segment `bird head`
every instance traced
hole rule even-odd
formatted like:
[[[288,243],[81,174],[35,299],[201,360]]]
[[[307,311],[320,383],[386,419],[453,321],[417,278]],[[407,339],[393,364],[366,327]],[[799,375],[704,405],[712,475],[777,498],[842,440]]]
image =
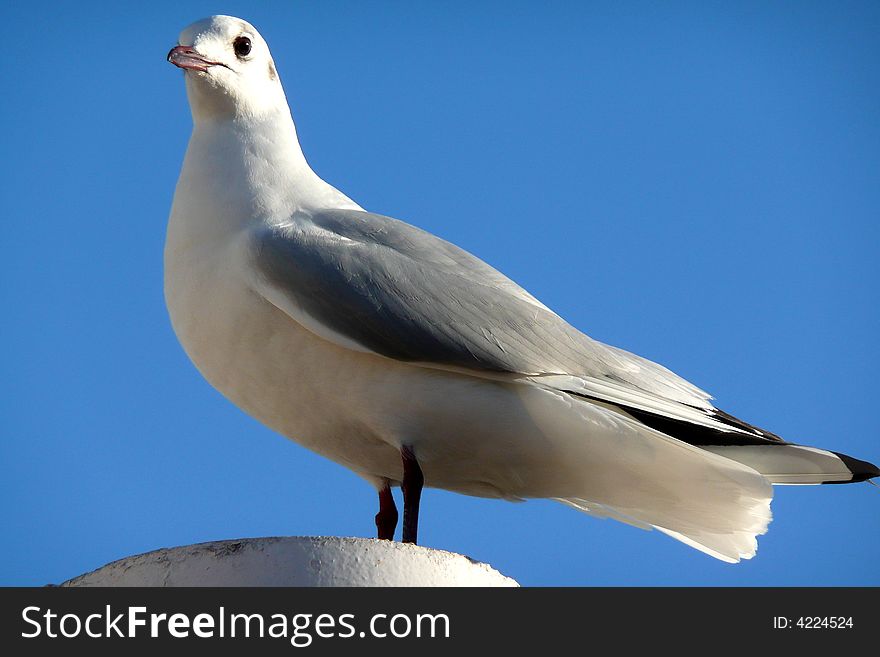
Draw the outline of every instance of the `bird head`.
[[[260,118],[279,111],[288,111],[283,89],[267,44],[254,27],[242,19],[219,15],[197,21],[183,30],[179,36],[178,43],[167,55],[167,60],[184,71],[187,91],[194,121],[219,118],[242,117]]]

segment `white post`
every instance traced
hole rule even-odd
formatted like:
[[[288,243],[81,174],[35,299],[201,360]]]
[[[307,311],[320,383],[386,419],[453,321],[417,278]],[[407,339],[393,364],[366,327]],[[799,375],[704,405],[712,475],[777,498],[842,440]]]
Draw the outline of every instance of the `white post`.
[[[462,555],[409,544],[375,539],[324,537],[276,537],[228,540],[164,549],[122,559],[65,582],[60,586],[330,586],[518,586],[516,581],[501,574],[486,564],[476,562]]]

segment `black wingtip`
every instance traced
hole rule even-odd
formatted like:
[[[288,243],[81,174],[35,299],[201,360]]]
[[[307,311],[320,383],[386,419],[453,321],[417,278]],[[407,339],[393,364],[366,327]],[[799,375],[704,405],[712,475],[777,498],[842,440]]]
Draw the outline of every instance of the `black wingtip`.
[[[852,479],[847,482],[835,482],[838,483],[849,483],[862,482],[880,476],[880,468],[872,463],[853,458],[844,454],[833,452],[837,457],[841,459],[846,466],[852,473]]]

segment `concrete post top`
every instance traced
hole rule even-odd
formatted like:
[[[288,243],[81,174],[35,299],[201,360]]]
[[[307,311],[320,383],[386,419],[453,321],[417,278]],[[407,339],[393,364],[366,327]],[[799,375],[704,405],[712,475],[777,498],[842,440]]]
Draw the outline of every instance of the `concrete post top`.
[[[458,554],[404,543],[374,539],[330,537],[270,537],[218,541],[158,550],[112,562],[96,570],[66,581],[60,586],[330,586],[442,586],[505,587],[518,586],[516,581],[501,574],[488,565]]]

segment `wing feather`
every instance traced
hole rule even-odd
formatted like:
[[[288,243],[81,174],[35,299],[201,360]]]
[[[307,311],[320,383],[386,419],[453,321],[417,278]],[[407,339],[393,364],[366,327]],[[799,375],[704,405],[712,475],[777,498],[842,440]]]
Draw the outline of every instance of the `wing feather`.
[[[317,213],[295,215],[288,221],[255,229],[251,235],[257,291],[309,329],[340,345],[431,367],[462,370],[478,374],[541,377],[545,383],[599,391],[607,399],[640,397],[662,407],[712,409],[709,395],[658,364],[594,340],[580,332],[503,274],[464,250],[421,229],[387,217],[357,210],[328,210]]]

